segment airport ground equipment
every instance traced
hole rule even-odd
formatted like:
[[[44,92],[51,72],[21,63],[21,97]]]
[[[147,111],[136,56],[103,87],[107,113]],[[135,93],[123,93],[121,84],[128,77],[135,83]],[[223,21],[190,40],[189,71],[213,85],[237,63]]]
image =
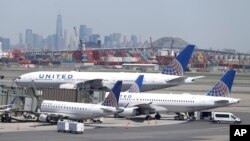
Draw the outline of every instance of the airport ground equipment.
[[[194,115],[196,119],[205,120],[212,120],[212,115],[213,111],[197,111],[197,113],[196,111]]]
[[[83,133],[84,129],[84,123],[73,122],[69,122],[69,130],[71,133],[80,134],[78,133]]]
[[[63,121],[59,120],[57,123],[57,131],[60,132],[69,132],[69,122],[67,121]]]
[[[81,135],[84,131],[84,123],[74,122],[76,121],[61,120],[62,121],[58,121],[57,124],[57,131],[60,132],[65,132],[77,134],[81,133]]]
[[[1,115],[1,122],[11,122],[12,121],[11,114],[10,112],[6,111],[7,112],[3,112]]]
[[[221,123],[232,123],[236,124],[237,123],[241,123],[241,119],[236,116],[232,113],[228,112],[213,112],[212,115],[212,121],[218,123],[218,124]]]

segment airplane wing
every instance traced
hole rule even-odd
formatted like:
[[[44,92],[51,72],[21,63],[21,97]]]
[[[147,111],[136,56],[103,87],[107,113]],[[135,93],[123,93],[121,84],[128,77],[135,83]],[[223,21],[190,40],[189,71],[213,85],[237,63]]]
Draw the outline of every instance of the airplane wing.
[[[0,108],[4,108],[8,106],[9,105],[0,105]]]
[[[4,112],[12,110],[10,109],[12,108],[7,108],[5,109],[1,109],[0,112]]]
[[[101,107],[102,110],[107,113],[117,113],[122,112],[122,109],[118,109],[120,108],[116,109],[112,107]]]
[[[184,82],[186,78],[187,79],[189,77],[183,76],[179,76],[179,77],[171,79],[172,80],[166,81],[172,83],[177,83]]]
[[[198,76],[194,77],[188,77],[185,79],[185,83],[188,83],[196,81],[196,79],[199,79],[204,77],[206,76]]]
[[[88,87],[92,89],[98,89],[103,87],[102,80],[103,79],[94,79],[90,80],[81,82],[73,83],[65,83],[60,85],[59,88],[64,89],[76,89],[77,87],[81,88]]]
[[[39,114],[43,114],[51,117],[62,117],[62,118],[66,117],[70,117],[71,116],[67,114],[57,113],[51,113],[43,112],[39,112]]]
[[[184,83],[189,83],[193,82],[197,79],[199,79],[204,77],[206,76],[201,76],[191,77],[183,76],[179,76],[179,77],[171,79],[172,80],[166,81],[169,83],[174,83],[172,84],[177,83],[175,84]]]

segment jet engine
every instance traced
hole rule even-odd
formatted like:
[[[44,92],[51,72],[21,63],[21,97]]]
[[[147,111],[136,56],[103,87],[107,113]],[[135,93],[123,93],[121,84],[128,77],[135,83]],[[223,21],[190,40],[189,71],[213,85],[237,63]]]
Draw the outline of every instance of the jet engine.
[[[39,121],[44,122],[50,122],[51,118],[50,116],[43,114],[42,113],[39,117]]]
[[[136,108],[137,109],[133,108],[125,108],[123,112],[119,113],[119,116],[125,117],[132,116],[137,116],[141,114],[140,111]]]

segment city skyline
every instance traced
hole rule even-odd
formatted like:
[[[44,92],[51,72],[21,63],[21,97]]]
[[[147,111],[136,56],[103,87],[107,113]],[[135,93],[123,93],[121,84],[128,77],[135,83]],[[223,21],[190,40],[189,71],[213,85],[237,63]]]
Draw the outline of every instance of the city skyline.
[[[198,0],[183,1],[179,0],[175,1],[170,0],[166,1],[159,0],[155,1],[129,0],[125,1],[121,0],[119,2],[115,0],[97,1],[99,0],[87,1],[59,1],[55,0],[50,1],[46,0],[42,1],[22,0],[24,1],[12,0],[3,0],[0,9],[0,16],[1,20],[0,33],[0,37],[10,38],[12,44],[18,44],[19,40],[19,33],[25,34],[25,30],[30,28],[34,32],[45,37],[56,33],[56,16],[60,13],[63,17],[63,30],[67,28],[68,34],[68,38],[74,34],[73,26],[79,27],[81,25],[86,25],[93,28],[93,32],[101,35],[102,40],[104,40],[104,36],[113,33],[121,33],[127,36],[136,35],[147,41],[151,37],[155,40],[161,37],[179,37],[201,48],[206,48],[221,49],[226,48],[235,49],[239,51],[249,51],[249,45],[248,40],[250,32],[250,22],[247,15],[250,11],[248,6],[250,2],[246,0],[237,1],[229,0],[223,0],[219,1],[211,0],[198,1]]]

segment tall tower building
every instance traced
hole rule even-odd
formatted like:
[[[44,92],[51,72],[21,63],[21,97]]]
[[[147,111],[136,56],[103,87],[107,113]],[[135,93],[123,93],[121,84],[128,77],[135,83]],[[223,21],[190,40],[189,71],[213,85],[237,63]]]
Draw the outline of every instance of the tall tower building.
[[[67,30],[65,28],[64,33],[63,44],[63,48],[64,50],[67,49]]]
[[[79,34],[79,38],[83,40],[85,41],[83,42],[86,42],[87,36],[87,29],[86,25],[80,25]]]
[[[63,42],[63,38],[62,23],[62,16],[60,14],[58,15],[57,16],[56,31],[56,39],[55,50],[59,50],[62,49]]]
[[[31,29],[26,29],[25,36],[25,43],[26,49],[32,49],[33,43],[33,34]]]
[[[23,41],[23,34],[21,33],[19,33],[19,47],[23,47],[24,42]]]

